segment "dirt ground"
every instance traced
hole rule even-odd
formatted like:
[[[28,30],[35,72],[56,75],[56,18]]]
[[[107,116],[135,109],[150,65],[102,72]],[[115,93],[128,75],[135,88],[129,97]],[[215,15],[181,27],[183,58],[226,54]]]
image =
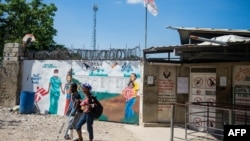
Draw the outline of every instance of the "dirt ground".
[[[10,112],[10,108],[0,107],[0,140],[3,141],[55,141],[64,140],[64,134],[66,129],[67,123],[67,117],[63,116],[47,115],[25,114],[19,114],[18,112],[14,113],[15,112]],[[111,122],[95,121],[93,127],[94,125],[94,141],[113,141],[117,140],[122,141],[139,141],[132,132],[125,128],[123,124]],[[86,124],[83,127],[83,132],[84,140],[88,140],[88,134],[86,131]],[[74,138],[78,137],[74,131]]]

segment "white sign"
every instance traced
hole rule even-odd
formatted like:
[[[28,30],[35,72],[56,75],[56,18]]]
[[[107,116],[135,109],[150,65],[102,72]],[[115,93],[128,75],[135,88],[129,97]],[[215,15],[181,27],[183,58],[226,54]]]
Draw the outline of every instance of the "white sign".
[[[189,83],[189,78],[187,77],[177,77],[177,93],[180,93],[178,94],[183,93],[188,94],[189,91],[188,86],[189,88],[189,84],[188,81]]]
[[[216,73],[191,73],[190,78],[190,84],[191,82],[190,91],[191,95],[190,96],[190,102],[195,102],[199,103],[199,102],[203,103],[204,102],[208,102],[211,106],[215,106],[216,100],[215,93],[216,95]],[[204,115],[202,116],[192,117],[190,114],[189,118],[192,119],[188,121],[193,122],[195,126],[191,126],[195,129],[200,130],[200,131],[204,129],[204,127],[200,127],[200,126],[204,126],[205,124],[209,127],[215,127],[214,120],[212,120],[208,122],[202,122],[201,124],[201,120],[204,121]],[[193,110],[195,109],[194,107],[190,107],[189,110],[194,113],[196,113],[193,116],[197,114],[197,113]],[[200,107],[201,109],[200,113],[204,113],[204,112],[206,109]],[[211,113],[212,112],[208,113],[211,114]],[[213,116],[216,117],[216,115]]]
[[[220,86],[227,86],[227,77],[220,77]]]
[[[147,76],[147,84],[149,85],[153,85],[154,83],[154,76]]]

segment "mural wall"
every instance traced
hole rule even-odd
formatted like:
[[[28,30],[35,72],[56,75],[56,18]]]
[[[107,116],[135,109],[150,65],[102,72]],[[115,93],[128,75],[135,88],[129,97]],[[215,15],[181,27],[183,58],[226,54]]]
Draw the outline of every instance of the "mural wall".
[[[67,75],[72,68],[72,82],[78,83],[79,87],[78,91],[84,99],[84,95],[81,90],[80,84],[85,83],[90,83],[92,86],[92,93],[100,100],[104,107],[103,115],[101,116],[100,120],[129,123],[135,124],[139,123],[139,100],[141,92],[141,78],[140,74],[141,70],[140,61],[99,61],[83,60],[75,61],[69,60],[67,61],[63,60],[59,61],[55,60],[24,60],[23,70],[22,91],[35,91],[35,101],[40,109],[41,113],[49,112],[51,114],[64,115],[65,110],[67,107],[66,103],[67,95],[67,80],[71,79]],[[131,78],[136,78],[132,86],[128,88],[128,84]],[[58,70],[58,75],[55,80],[54,74],[55,70]]]

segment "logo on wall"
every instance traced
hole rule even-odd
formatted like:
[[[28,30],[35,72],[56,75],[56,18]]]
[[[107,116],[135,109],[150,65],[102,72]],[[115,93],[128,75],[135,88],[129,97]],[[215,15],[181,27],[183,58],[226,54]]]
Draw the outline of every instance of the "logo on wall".
[[[197,77],[195,78],[194,79],[194,87],[201,87],[203,84],[203,79],[201,77]]]
[[[194,102],[200,103],[198,102],[203,102],[202,98],[198,97],[196,97],[194,98]]]
[[[196,94],[201,95],[201,91],[202,90],[198,89],[196,90]]]
[[[207,126],[210,127],[215,127],[215,121],[211,119],[209,119],[208,123],[207,121]]]
[[[208,88],[214,88],[216,85],[216,81],[215,77],[209,77],[207,80],[207,84]]]
[[[237,81],[250,81],[250,68],[248,67],[240,67],[235,74],[235,78],[233,78]]]
[[[39,73],[37,74],[33,74],[31,77],[32,84],[39,84],[40,81],[42,77],[41,77]]]
[[[40,101],[42,97],[48,94],[48,90],[47,92],[44,88],[39,88],[39,86],[37,86],[37,91],[35,93],[35,102],[36,102]]]
[[[202,121],[200,117],[195,117],[193,120],[193,122],[195,125],[196,126],[202,126]]]
[[[84,71],[90,70],[91,71],[100,70],[102,65],[102,62],[100,61],[86,61],[82,63],[82,67]]]
[[[166,73],[164,70],[163,74],[164,78],[167,78],[165,79],[169,78],[171,74],[170,71],[166,71]]]
[[[133,71],[131,63],[127,63],[125,62],[122,66],[122,67],[121,71],[124,72],[129,72]]]
[[[45,64],[44,63],[43,68],[56,68],[58,67],[52,64]]]

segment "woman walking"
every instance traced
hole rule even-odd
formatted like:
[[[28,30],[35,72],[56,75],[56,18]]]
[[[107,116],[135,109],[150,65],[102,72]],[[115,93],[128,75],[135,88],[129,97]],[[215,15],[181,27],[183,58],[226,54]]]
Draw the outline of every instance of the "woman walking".
[[[82,91],[83,91],[85,95],[85,99],[81,101],[80,105],[82,110],[84,114],[82,114],[82,115],[78,121],[75,128],[77,132],[78,138],[76,141],[83,141],[82,133],[81,128],[86,122],[87,124],[87,130],[89,134],[89,141],[93,141],[94,136],[93,135],[93,122],[94,120],[92,108],[95,106],[94,101],[93,103],[91,96],[92,98],[91,90],[92,88],[90,84],[86,83],[82,85]]]

